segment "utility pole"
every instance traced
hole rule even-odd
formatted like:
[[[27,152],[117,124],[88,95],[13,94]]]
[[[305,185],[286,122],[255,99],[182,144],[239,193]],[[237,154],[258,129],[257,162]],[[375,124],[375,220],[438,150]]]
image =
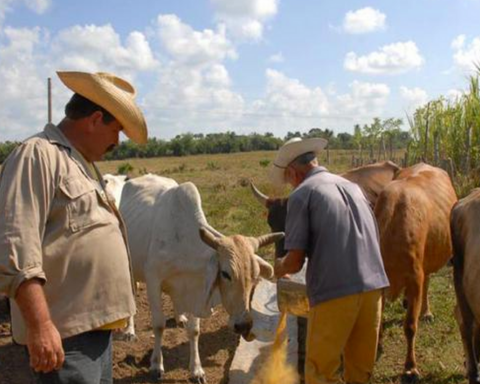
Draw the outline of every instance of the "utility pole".
[[[49,76],[48,81],[48,119],[48,123],[52,123],[52,92],[51,79]]]

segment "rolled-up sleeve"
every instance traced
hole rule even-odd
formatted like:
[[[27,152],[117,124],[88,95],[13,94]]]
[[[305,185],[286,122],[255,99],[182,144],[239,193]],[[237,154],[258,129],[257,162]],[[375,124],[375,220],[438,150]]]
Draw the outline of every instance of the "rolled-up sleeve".
[[[46,279],[42,266],[42,243],[51,203],[55,190],[50,167],[45,154],[35,143],[26,143],[17,148],[9,157],[3,166],[0,180],[0,292],[14,299],[17,290],[21,283],[32,278]]]

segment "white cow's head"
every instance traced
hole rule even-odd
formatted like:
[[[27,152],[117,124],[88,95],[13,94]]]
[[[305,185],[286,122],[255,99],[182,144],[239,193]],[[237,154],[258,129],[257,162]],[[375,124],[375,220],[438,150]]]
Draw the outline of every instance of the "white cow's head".
[[[283,238],[284,233],[273,233],[255,238],[238,235],[227,237],[216,237],[206,229],[200,228],[200,235],[203,241],[212,248],[216,250],[216,269],[215,283],[211,286],[218,286],[220,292],[223,305],[230,316],[230,324],[236,333],[241,334],[245,340],[250,341],[255,337],[251,332],[253,321],[250,313],[251,301],[255,287],[261,277],[271,280],[274,272],[272,266],[255,254],[258,249]]]

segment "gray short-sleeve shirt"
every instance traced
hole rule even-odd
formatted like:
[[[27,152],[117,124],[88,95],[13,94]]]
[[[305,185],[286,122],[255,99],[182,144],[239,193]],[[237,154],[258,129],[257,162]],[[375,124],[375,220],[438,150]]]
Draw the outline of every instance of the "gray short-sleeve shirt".
[[[308,173],[305,179],[290,195],[287,208],[285,249],[290,250],[295,249],[304,250],[308,256],[307,277],[307,293],[311,306],[336,298],[367,291],[384,288],[389,285],[382,261],[378,239],[378,230],[373,213],[359,186],[339,176],[330,173],[323,167],[316,167]]]

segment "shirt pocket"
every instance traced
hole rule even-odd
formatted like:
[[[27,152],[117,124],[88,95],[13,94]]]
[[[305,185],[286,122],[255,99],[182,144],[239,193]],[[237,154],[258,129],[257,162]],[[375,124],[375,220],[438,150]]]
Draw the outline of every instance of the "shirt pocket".
[[[109,223],[109,216],[105,209],[99,205],[99,198],[95,187],[87,180],[79,178],[69,178],[60,183],[60,189],[66,197],[66,207],[68,224],[71,231],[76,232],[97,225]]]

